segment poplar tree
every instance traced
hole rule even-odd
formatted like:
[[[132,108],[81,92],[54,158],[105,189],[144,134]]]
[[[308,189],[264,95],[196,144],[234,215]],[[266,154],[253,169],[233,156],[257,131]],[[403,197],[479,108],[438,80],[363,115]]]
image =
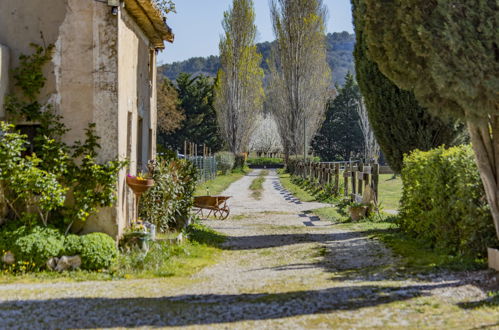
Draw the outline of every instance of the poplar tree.
[[[376,62],[381,72],[401,88],[413,91],[418,101],[436,115],[444,117],[461,118],[467,124],[478,166],[496,229],[499,238],[499,122],[498,33],[498,4],[496,0],[469,1],[387,0],[383,1],[363,0],[360,8],[365,24],[364,32],[370,58]]]
[[[262,57],[257,51],[255,40],[257,30],[254,23],[255,14],[252,0],[234,0],[231,8],[224,13],[224,18],[222,23],[225,33],[219,44],[221,67],[218,73],[215,89],[215,107],[220,128],[228,147],[236,156],[236,166],[242,166],[240,153],[248,151],[250,139],[255,128],[258,116],[262,109],[263,103],[263,90],[262,85],[263,71],[260,67]]]
[[[327,63],[325,31],[326,9],[322,0],[271,0],[271,13],[276,42],[269,63],[270,73],[270,80],[268,93],[270,110],[274,114],[282,140],[286,161],[290,154],[301,154],[315,135],[323,121],[331,79],[331,71]]]
[[[377,64],[368,58],[364,34],[363,14],[359,8],[359,3],[363,0],[352,0],[352,6],[356,38],[356,43],[354,51],[357,80],[367,108],[369,119],[377,140],[389,165],[396,173],[400,173],[403,163],[403,156],[415,149],[429,150],[442,145],[451,146],[462,141],[462,127],[456,121],[442,120],[430,114],[427,109],[419,105],[413,92],[402,90],[379,71]]]

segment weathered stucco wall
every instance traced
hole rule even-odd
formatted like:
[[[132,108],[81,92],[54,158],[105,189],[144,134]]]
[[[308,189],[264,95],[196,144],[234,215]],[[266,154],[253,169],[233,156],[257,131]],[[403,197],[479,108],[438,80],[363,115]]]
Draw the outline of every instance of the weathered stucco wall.
[[[126,174],[146,170],[147,160],[154,157],[156,136],[156,59],[155,51],[151,49],[151,42],[124,7],[122,2],[117,15],[111,15],[111,8],[106,2],[87,0],[0,0],[0,43],[10,48],[10,69],[17,67],[20,53],[31,54],[30,43],[56,45],[52,62],[43,71],[47,80],[39,101],[52,103],[57,112],[63,116],[63,121],[70,130],[64,137],[65,142],[71,144],[75,141],[84,139],[84,131],[92,121],[96,124],[96,131],[102,148],[99,153],[99,161],[126,159],[130,160],[129,168],[122,170],[119,176],[117,205],[101,211],[85,223],[84,232],[103,231],[117,238],[133,214],[133,195],[124,182]]]
[[[8,92],[9,84],[10,59],[10,51],[8,47],[0,44],[0,118],[5,117],[5,112],[3,106],[5,97]]]
[[[119,154],[131,161],[127,172],[134,174],[141,171],[146,171],[147,161],[150,157],[150,142],[151,122],[150,118],[151,100],[154,96],[151,71],[156,71],[155,58],[150,56],[150,42],[143,32],[123,6],[119,12],[118,31],[118,69],[119,121]],[[133,193],[124,185],[120,187],[121,195],[121,211],[126,221],[131,221],[135,211],[133,207]],[[126,171],[122,173],[123,178],[120,182],[124,181]],[[151,140],[155,143],[155,139]]]
[[[54,44],[58,38],[59,32],[59,28],[65,18],[67,0],[46,0],[42,1],[22,0],[0,0],[0,44],[7,46],[10,50],[10,69],[17,67],[19,63],[19,55],[24,54],[31,54],[33,50],[29,43],[44,44]],[[41,101],[49,100],[56,92],[54,70],[54,66],[50,64],[45,66],[44,70],[44,74],[47,79],[44,89],[41,92]],[[11,82],[10,91],[14,88]]]

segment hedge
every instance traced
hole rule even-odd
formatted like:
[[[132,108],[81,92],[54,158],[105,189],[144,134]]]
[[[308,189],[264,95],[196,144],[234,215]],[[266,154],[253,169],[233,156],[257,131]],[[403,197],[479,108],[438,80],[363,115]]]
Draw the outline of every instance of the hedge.
[[[403,194],[401,200],[401,211],[398,221],[401,228],[413,236],[427,241],[431,247],[445,251],[454,255],[470,257],[485,257],[487,246],[498,245],[489,208],[486,201],[485,194],[470,145],[464,145],[447,149],[441,147],[425,152],[417,150],[405,156],[403,169],[401,173],[403,182]]]

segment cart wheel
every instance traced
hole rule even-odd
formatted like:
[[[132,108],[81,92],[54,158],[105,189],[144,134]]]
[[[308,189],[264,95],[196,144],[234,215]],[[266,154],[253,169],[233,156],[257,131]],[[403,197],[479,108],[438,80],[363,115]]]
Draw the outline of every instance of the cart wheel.
[[[230,213],[230,209],[229,208],[225,208],[221,210],[220,211],[220,219],[223,220],[227,219]]]

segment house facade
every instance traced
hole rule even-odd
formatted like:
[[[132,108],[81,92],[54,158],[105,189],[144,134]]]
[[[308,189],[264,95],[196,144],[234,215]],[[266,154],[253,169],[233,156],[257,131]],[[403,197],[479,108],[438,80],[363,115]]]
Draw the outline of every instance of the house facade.
[[[96,133],[101,139],[100,162],[118,159],[130,161],[130,165],[121,171],[117,183],[118,199],[115,207],[103,209],[85,223],[84,232],[102,231],[117,238],[134,215],[132,193],[125,184],[126,173],[134,174],[145,169],[148,159],[154,159],[156,152],[156,56],[158,51],[164,48],[165,41],[173,42],[173,35],[152,0],[1,0],[0,6],[0,121],[6,118],[3,108],[3,100],[6,94],[15,90],[12,83],[11,70],[18,66],[19,54],[31,54],[30,43],[56,45],[51,63],[45,67],[46,84],[40,95],[41,101],[52,105],[70,131],[64,137],[66,143],[84,139],[84,129],[92,122],[96,124]]]

